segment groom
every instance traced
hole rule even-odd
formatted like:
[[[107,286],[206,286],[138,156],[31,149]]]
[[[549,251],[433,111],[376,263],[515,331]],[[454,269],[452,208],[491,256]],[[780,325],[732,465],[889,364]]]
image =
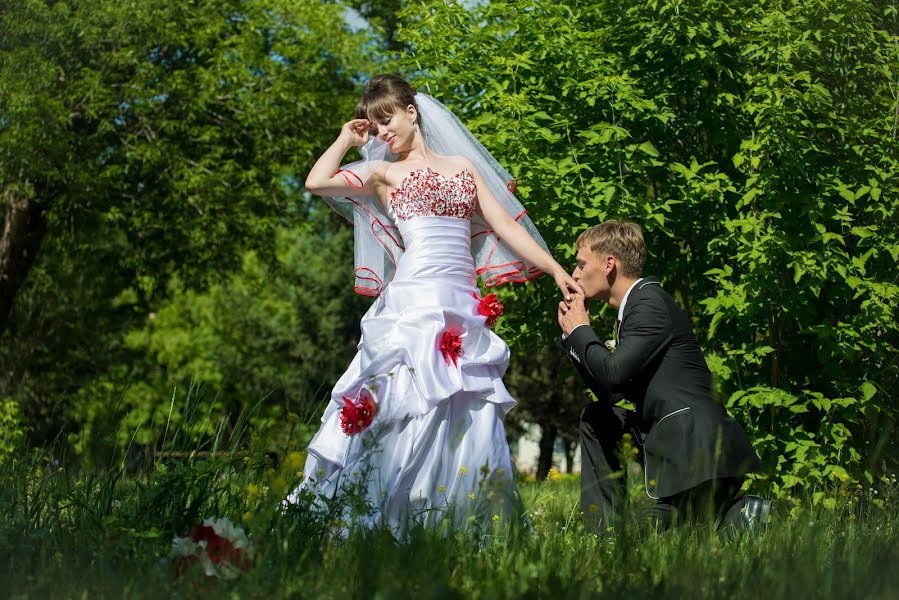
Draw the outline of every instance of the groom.
[[[584,291],[559,304],[558,321],[562,331],[561,346],[598,399],[582,410],[580,428],[582,467],[581,508],[593,526],[612,527],[620,516],[625,487],[623,478],[616,474],[621,468],[619,457],[622,439],[632,439],[643,459],[646,492],[652,501],[648,516],[665,528],[675,519],[709,514],[724,528],[749,528],[766,521],[771,503],[756,496],[738,496],[745,474],[758,468],[761,463],[742,428],[715,398],[710,374],[698,343],[691,332],[689,319],[655,278],[641,276],[646,251],[641,230],[636,224],[611,219],[582,233],[577,240],[577,265],[572,275]],[[618,311],[615,351],[606,348],[591,328],[584,301],[599,299]],[[635,405],[633,412],[615,405],[623,397]]]

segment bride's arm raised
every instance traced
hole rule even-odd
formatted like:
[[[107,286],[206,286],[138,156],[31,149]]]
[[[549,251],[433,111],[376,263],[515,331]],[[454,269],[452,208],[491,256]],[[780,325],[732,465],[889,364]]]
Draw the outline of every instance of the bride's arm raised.
[[[566,300],[571,301],[571,291],[583,293],[582,289],[559,263],[535,241],[527,231],[506,211],[490,191],[477,169],[470,162],[466,161],[477,186],[478,202],[478,208],[487,223],[506,244],[521,257],[533,264],[546,273],[552,276]]]
[[[307,176],[305,183],[305,189],[313,194],[333,197],[365,195],[376,193],[377,178],[371,178],[364,182],[338,172],[342,161],[349,150],[354,147],[362,147],[368,142],[370,123],[367,119],[354,119],[344,124],[338,137],[332,144],[318,159]]]

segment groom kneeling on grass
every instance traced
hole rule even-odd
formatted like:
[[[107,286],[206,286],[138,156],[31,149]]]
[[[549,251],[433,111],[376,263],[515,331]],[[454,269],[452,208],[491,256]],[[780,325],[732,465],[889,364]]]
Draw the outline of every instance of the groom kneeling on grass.
[[[621,440],[629,433],[642,453],[646,492],[652,500],[647,516],[664,528],[677,519],[710,516],[719,523],[719,531],[750,529],[766,521],[771,503],[756,496],[738,496],[746,474],[758,468],[760,461],[742,428],[715,398],[710,372],[685,314],[655,278],[640,276],[647,252],[639,225],[611,219],[582,233],[577,240],[577,265],[572,275],[585,292],[559,304],[558,321],[562,331],[561,345],[598,401],[589,404],[580,415],[580,435],[582,459],[581,508],[589,524],[599,530],[614,526],[620,517],[625,490],[618,453]],[[611,352],[593,332],[584,301],[600,299],[618,311],[617,340]],[[615,405],[623,397],[635,405],[633,412]]]

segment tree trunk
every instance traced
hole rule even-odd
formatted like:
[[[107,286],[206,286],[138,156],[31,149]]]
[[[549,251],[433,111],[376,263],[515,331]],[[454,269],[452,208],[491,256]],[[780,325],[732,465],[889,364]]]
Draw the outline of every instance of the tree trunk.
[[[545,479],[549,471],[552,466],[553,452],[557,431],[556,427],[552,426],[545,426],[541,425],[541,436],[539,444],[539,454],[536,477],[538,481]]]
[[[46,233],[46,221],[39,206],[34,202],[21,196],[15,191],[7,190],[4,195],[5,214],[0,242],[0,335],[7,329],[13,304],[17,293],[34,263],[38,251]]]
[[[571,474],[574,472],[574,457],[577,441],[572,439],[563,438],[565,462],[565,467],[566,473]]]

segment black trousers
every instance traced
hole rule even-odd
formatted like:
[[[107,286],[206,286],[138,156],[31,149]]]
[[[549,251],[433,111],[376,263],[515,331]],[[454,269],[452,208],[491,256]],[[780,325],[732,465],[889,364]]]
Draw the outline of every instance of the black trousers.
[[[603,401],[590,403],[582,412],[580,422],[581,462],[581,509],[589,527],[600,530],[615,526],[622,519],[626,490],[626,475],[623,471],[621,458],[622,446],[629,446],[636,449],[635,458],[641,458],[643,438],[636,413]],[[723,478],[707,482],[669,497],[655,499],[635,517],[644,525],[666,528],[677,520],[711,518],[720,522],[731,506],[737,502],[742,479]],[[627,433],[630,437],[629,444],[623,444]]]

